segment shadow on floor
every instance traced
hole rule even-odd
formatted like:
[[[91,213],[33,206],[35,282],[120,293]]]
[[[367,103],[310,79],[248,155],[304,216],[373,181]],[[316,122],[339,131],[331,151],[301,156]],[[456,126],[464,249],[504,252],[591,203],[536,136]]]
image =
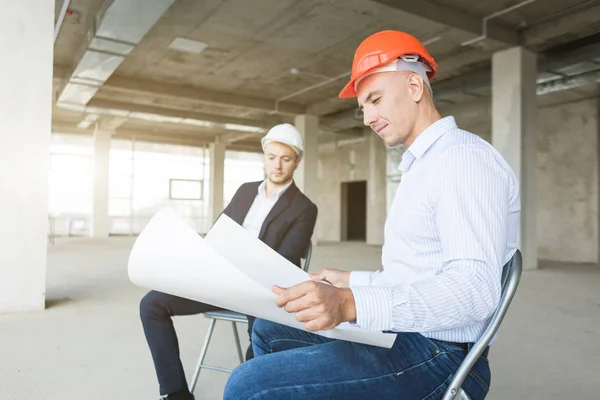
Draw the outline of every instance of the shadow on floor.
[[[74,302],[74,300],[70,298],[66,297],[60,298],[55,298],[49,297],[51,298],[46,298],[45,305],[46,309],[56,308],[67,305],[68,304]]]

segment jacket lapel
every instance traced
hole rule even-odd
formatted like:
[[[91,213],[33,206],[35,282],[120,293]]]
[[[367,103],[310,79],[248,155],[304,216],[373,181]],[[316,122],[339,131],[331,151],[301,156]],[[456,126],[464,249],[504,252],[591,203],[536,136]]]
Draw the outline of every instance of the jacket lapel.
[[[261,228],[259,235],[259,239],[262,239],[265,232],[270,222],[291,205],[291,203],[299,190],[293,181],[290,186],[281,196],[275,204],[267,216]]]
[[[262,182],[256,182],[249,186],[248,193],[241,196],[240,201],[239,208],[237,208],[238,212],[236,212],[234,220],[240,225],[242,225],[252,205],[255,200],[258,193],[258,188]]]

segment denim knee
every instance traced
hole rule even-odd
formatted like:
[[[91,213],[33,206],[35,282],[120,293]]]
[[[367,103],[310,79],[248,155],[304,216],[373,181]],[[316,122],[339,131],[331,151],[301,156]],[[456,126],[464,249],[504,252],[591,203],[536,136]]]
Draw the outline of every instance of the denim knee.
[[[258,346],[262,348],[267,352],[271,352],[266,350],[267,342],[264,340],[273,336],[274,331],[278,326],[278,324],[272,322],[264,319],[257,318],[254,322],[251,336],[251,340],[253,347]]]
[[[251,366],[255,360],[251,360],[241,364],[233,370],[226,384],[223,395],[223,400],[241,400],[249,398],[254,392],[253,388],[251,387],[253,379],[250,377]],[[249,364],[250,368],[247,368]]]
[[[254,322],[252,330],[252,341],[254,341],[255,337],[262,338],[272,336],[272,333],[280,328],[280,324],[275,323],[264,319],[257,318]]]

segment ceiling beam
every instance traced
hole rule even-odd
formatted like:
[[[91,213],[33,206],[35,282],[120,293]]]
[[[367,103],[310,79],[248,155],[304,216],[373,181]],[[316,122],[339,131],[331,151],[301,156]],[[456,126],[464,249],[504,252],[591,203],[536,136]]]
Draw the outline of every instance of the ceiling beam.
[[[582,37],[599,31],[598,22],[600,19],[600,5],[595,5],[572,13],[567,15],[558,16],[555,18],[551,18],[542,23],[533,26],[525,30],[523,34],[523,44],[528,47],[534,48],[543,47],[545,43],[557,38],[560,38],[573,33],[580,33]],[[566,39],[572,41],[573,37]]]
[[[116,134],[112,137],[116,139],[126,139],[146,142],[151,143],[159,143],[181,145],[197,147],[203,147],[215,142],[215,140],[196,138],[194,136],[183,134],[172,134],[166,135],[149,132],[143,132],[128,130],[117,130]],[[256,152],[261,151],[260,145],[258,143],[236,142],[222,142],[225,143],[228,150]]]
[[[129,120],[127,118],[110,116],[104,116],[104,118],[100,118],[99,128],[102,129],[111,130],[115,130],[119,128],[121,126]]]
[[[275,109],[275,101],[271,100],[238,95],[230,93],[215,91],[183,85],[163,83],[116,75],[113,75],[102,87],[119,91],[126,91],[145,94],[149,96],[166,97],[173,97],[206,103],[230,106],[276,114]],[[279,114],[286,114],[294,116],[306,113],[306,107],[300,104],[289,102],[280,102],[277,108]],[[63,86],[70,75],[70,67],[59,65],[54,65],[54,82],[58,86]],[[58,87],[57,90],[62,89]]]
[[[116,130],[113,137],[118,138],[129,138],[133,137],[140,138],[144,137],[148,138],[163,139],[175,139],[179,141],[184,141],[196,144],[206,144],[212,142],[212,138],[172,132],[155,132],[147,130],[121,128]],[[66,122],[54,120],[52,123],[52,133],[71,134],[88,135],[92,136],[94,133],[94,127],[81,128]]]
[[[70,68],[66,66],[62,65],[58,65],[56,64],[54,65],[53,66],[53,78],[56,80],[63,81],[68,79],[70,74]]]
[[[116,139],[125,139],[130,140],[134,138],[138,141],[153,143],[160,143],[201,147],[212,143],[216,140],[212,137],[192,135],[184,133],[170,132],[159,132],[136,129],[118,128],[113,136]],[[79,128],[70,123],[59,121],[52,121],[52,133],[70,134],[92,136],[94,131],[92,127],[88,128]],[[235,141],[228,144],[227,148],[232,150],[249,151],[260,151],[260,145],[256,141],[256,145],[246,142]]]
[[[204,142],[210,142],[214,141],[215,137],[228,132],[218,132],[204,131],[195,133],[190,133],[173,130],[163,131],[139,128],[121,127],[114,129],[117,134],[124,135],[122,134],[133,135],[159,137],[172,137],[187,138],[191,141]],[[52,125],[52,130],[58,133],[65,133],[88,134],[93,135],[95,127],[94,125],[86,128],[84,127],[79,127],[73,123],[59,120],[53,120]]]
[[[275,113],[275,101],[245,96],[237,95],[233,93],[220,92],[183,85],[156,82],[121,76],[112,76],[102,87],[118,90],[130,91],[150,96],[165,97],[172,97],[202,102],[206,103],[222,105]],[[295,103],[281,102],[278,106],[278,113],[296,115],[302,114],[306,112],[306,107]]]
[[[171,133],[166,134],[161,132],[144,131],[127,129],[118,129],[112,138],[119,139],[133,139],[141,141],[156,143],[161,143],[182,144],[200,147],[215,142],[209,138],[203,138],[185,134]]]
[[[600,39],[600,35],[596,35],[598,37],[589,44],[579,45],[572,43],[565,47],[567,49],[557,53],[553,51],[546,55],[542,54],[538,59],[538,68],[540,72],[553,72],[558,71],[576,64],[600,58],[600,42],[596,41]]]
[[[224,128],[220,126],[209,127],[201,126],[193,126],[167,122],[156,123],[151,121],[147,121],[134,119],[127,119],[105,115],[101,115],[98,121],[99,127],[111,127],[111,120],[120,120],[124,122],[111,129],[119,130],[124,129],[129,131],[144,132],[160,135],[165,135],[178,134],[215,141],[214,140],[219,137],[224,137],[247,134],[249,132],[243,132],[236,130]],[[79,120],[72,121],[58,117],[53,120],[59,126],[64,129],[73,129],[84,132],[93,132],[95,124],[91,124],[88,126],[82,126],[78,124]],[[120,128],[125,122],[129,122],[128,127]],[[141,121],[141,125],[135,123]]]
[[[262,136],[262,134],[252,133],[240,133],[236,134],[234,133],[231,133],[224,135],[224,139],[225,143],[230,144],[244,140],[249,139],[260,139]],[[260,141],[256,140],[257,144]]]
[[[553,73],[583,62],[600,57],[600,43],[589,43],[591,44],[577,46],[571,45],[565,50],[558,52],[550,50],[548,52],[538,54],[538,73]],[[464,94],[482,89],[491,87],[491,71],[488,67],[483,69],[437,83],[433,83],[433,89],[436,99],[443,99],[450,100],[455,96]]]
[[[465,11],[452,8],[443,4],[430,2],[426,0],[413,1],[399,0],[373,0],[376,2],[394,8],[394,9],[458,29],[478,36],[482,34],[483,26],[483,17],[472,15]],[[491,22],[487,22],[487,38],[507,44],[514,45],[520,44],[520,36],[518,32],[497,23]]]
[[[196,147],[203,147],[215,142],[208,140],[200,140],[188,135],[179,135],[175,134],[166,136],[131,131],[117,131],[113,137],[116,139],[120,139],[131,140],[135,138],[136,141],[151,143],[158,143],[189,146]],[[229,150],[255,152],[261,151],[260,146],[247,143],[235,142],[237,143],[228,143],[226,147]]]
[[[311,104],[307,108],[307,114],[319,116],[331,114],[338,111],[349,107],[356,103],[356,99],[341,99],[337,96],[333,96],[335,97],[330,97],[319,100]]]
[[[222,124],[233,124],[253,126],[264,128],[270,127],[272,125],[279,123],[279,119],[275,116],[266,120],[262,120],[243,118],[239,118],[220,115],[175,109],[157,106],[144,105],[140,104],[116,101],[94,98],[88,104],[88,106],[106,109],[153,114],[175,118],[192,119],[205,121]]]
[[[343,131],[354,128],[358,127],[363,126],[363,120],[361,115],[357,113],[358,108],[356,106],[334,113],[322,118],[322,123],[331,129],[338,131]]]

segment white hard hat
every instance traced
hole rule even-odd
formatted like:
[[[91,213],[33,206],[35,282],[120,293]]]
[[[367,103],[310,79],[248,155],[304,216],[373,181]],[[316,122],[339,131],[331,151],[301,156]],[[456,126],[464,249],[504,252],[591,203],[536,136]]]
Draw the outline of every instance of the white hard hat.
[[[292,147],[299,157],[302,157],[304,150],[302,136],[296,127],[288,123],[273,126],[261,140],[262,147],[264,151],[267,144],[272,141],[282,143]]]

